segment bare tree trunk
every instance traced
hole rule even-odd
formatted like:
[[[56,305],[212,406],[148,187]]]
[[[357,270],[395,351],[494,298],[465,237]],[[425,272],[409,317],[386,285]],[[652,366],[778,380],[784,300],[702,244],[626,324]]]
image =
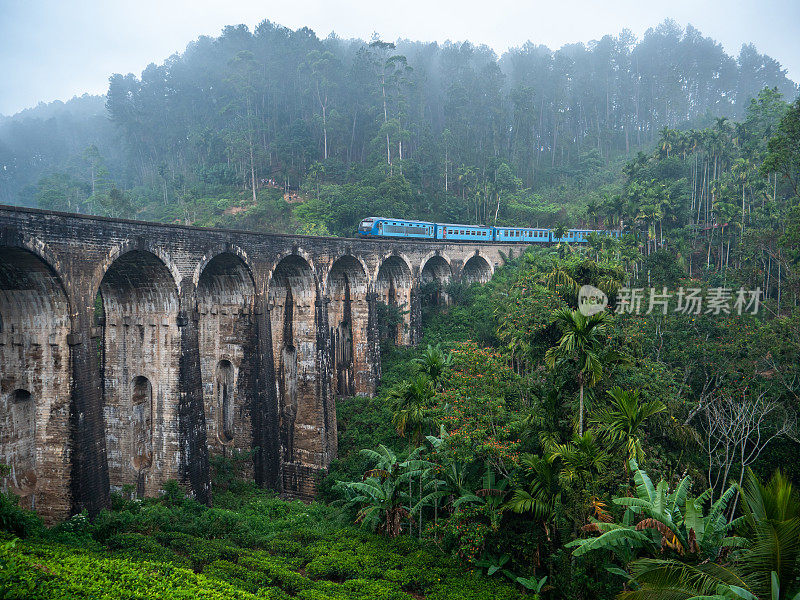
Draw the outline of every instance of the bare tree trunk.
[[[254,155],[252,138],[250,138],[249,151],[250,157],[251,177],[252,193],[253,203],[256,204],[257,203],[256,188],[255,167],[254,160]]]

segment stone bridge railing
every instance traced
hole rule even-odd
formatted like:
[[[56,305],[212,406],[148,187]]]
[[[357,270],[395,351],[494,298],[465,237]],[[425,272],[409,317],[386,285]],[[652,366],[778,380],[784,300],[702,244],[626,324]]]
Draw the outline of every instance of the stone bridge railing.
[[[85,507],[92,514],[109,504],[109,491],[131,485],[141,495],[155,495],[167,479],[178,478],[199,501],[210,502],[209,454],[255,450],[250,475],[260,484],[297,497],[312,497],[316,476],[336,454],[336,396],[373,394],[380,378],[378,302],[401,307],[404,320],[396,332],[399,344],[416,344],[420,334],[420,282],[487,281],[504,256],[521,250],[519,246],[330,238],[263,234],[137,222],[0,206],[0,462],[12,468],[4,483],[51,522]]]

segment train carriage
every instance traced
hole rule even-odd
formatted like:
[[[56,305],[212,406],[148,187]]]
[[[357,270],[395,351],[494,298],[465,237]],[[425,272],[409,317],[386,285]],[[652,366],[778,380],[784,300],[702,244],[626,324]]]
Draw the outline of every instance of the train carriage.
[[[621,237],[621,231],[611,230],[570,229],[560,238],[555,237],[554,230],[545,228],[498,227],[447,223],[437,223],[415,220],[394,219],[382,217],[370,217],[361,221],[358,228],[358,235],[364,237],[422,239],[461,242],[494,242],[527,244],[570,243],[586,243],[590,235],[594,233],[604,236]]]
[[[551,230],[543,228],[521,228],[495,227],[495,234],[496,241],[503,242],[513,242],[534,244],[537,243],[546,243],[550,242],[551,236]]]
[[[393,219],[378,217],[370,217],[363,220],[359,225],[358,231],[359,235],[367,237],[391,237],[421,239],[435,239],[436,224],[430,222],[411,220]]]
[[[485,226],[456,224],[436,224],[436,240],[479,242],[488,242],[495,241],[493,235],[493,228]]]

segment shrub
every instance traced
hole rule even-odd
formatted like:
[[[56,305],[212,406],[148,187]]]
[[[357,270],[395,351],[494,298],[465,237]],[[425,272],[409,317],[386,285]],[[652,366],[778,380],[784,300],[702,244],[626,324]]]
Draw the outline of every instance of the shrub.
[[[124,533],[111,536],[106,543],[108,548],[120,554],[130,558],[169,562],[182,566],[191,566],[191,560],[178,555],[174,552],[159,543],[151,537],[137,533]]]
[[[23,598],[35,598],[41,591],[43,583],[38,573],[30,569],[15,555],[14,550],[18,540],[12,539],[0,543],[0,600]]]
[[[184,533],[172,532],[159,532],[154,537],[158,542],[180,554],[185,556],[191,561],[192,567],[196,570],[200,570],[204,565],[220,559],[237,561],[243,550],[235,546],[227,540],[209,540],[195,537]]]
[[[17,499],[10,495],[0,492],[0,530],[7,531],[22,539],[42,531],[44,527],[42,520],[34,513],[18,506]]]
[[[210,564],[203,570],[203,574],[208,577],[215,577],[248,592],[255,594],[265,588],[269,588],[275,584],[275,578],[268,572],[257,570],[252,570],[244,566],[233,563],[229,561],[221,560]],[[273,588],[270,597],[275,598],[292,598],[289,594],[278,588]]]
[[[290,594],[295,595],[301,590],[312,587],[312,582],[307,578],[293,571],[277,559],[262,552],[257,552],[249,555],[242,556],[239,561],[239,565],[255,571],[263,573],[269,576],[274,583]]]

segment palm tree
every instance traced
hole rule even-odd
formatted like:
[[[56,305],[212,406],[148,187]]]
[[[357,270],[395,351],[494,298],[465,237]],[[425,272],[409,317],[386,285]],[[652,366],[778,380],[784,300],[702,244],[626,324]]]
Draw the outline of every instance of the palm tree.
[[[530,454],[523,454],[520,458],[520,464],[525,473],[526,483],[513,489],[509,500],[505,503],[504,508],[517,513],[529,513],[536,519],[540,521],[545,533],[548,542],[552,542],[553,529],[551,525],[555,519],[557,506],[560,502],[562,493],[558,467],[546,457]]]
[[[551,290],[559,293],[566,302],[574,304],[577,297],[579,287],[576,281],[562,263],[556,260],[553,260],[551,271],[544,276],[544,283],[547,288]]]
[[[707,600],[759,600],[748,588],[747,583],[735,569],[712,562],[703,562],[695,565],[672,559],[640,559],[630,564],[631,578],[637,583],[637,589],[623,592],[617,596],[617,600],[664,600],[678,598],[682,599]]]
[[[600,410],[592,420],[595,423],[599,424],[603,430],[607,432],[613,442],[622,444],[626,452],[625,467],[627,471],[629,460],[634,459],[638,462],[643,462],[643,451],[641,443],[641,435],[644,421],[653,415],[666,410],[664,404],[656,400],[641,403],[639,390],[629,391],[616,387],[607,392],[611,400],[611,405]]]
[[[776,471],[768,483],[763,485],[749,469],[742,492],[744,518],[746,525],[746,535],[751,543],[739,561],[741,571],[758,597],[770,597],[776,600],[800,600],[800,494],[794,491],[791,483],[780,471]]]
[[[573,485],[578,484],[585,486],[586,482],[604,473],[607,469],[610,458],[608,454],[601,446],[592,431],[588,431],[581,435],[573,435],[572,440],[566,443],[545,443],[545,448],[547,452],[547,460],[552,463],[560,461],[559,479],[565,485]]]
[[[412,361],[419,366],[421,370],[430,380],[435,388],[438,387],[441,378],[445,370],[451,363],[451,354],[445,355],[441,349],[440,345],[433,346],[429,344],[421,357],[416,358]]]
[[[578,432],[582,437],[584,430],[584,388],[595,384],[602,377],[603,367],[601,356],[604,336],[610,321],[609,315],[604,311],[587,317],[577,310],[562,308],[555,311],[553,320],[563,332],[558,345],[548,349],[545,355],[545,361],[549,369],[554,370],[556,366],[571,362],[575,364],[577,371],[576,379],[580,389],[579,406],[579,427]]]
[[[562,240],[567,236],[569,230],[568,226],[562,223],[558,223],[552,230],[553,241],[556,242],[559,256],[563,255],[565,247],[569,250],[569,246],[567,242]]]
[[[587,204],[587,215],[591,223],[592,221],[596,226],[598,221],[598,217],[601,209],[600,204],[596,200],[592,199]]]
[[[430,408],[430,401],[435,392],[431,379],[425,374],[419,374],[409,380],[405,380],[397,387],[390,392],[390,405],[393,413],[392,420],[399,436],[404,437],[408,434],[410,444],[418,447],[422,438],[430,428],[431,421],[428,415]]]
[[[565,236],[568,231],[568,226],[562,223],[558,223],[552,230],[554,241],[558,241],[561,238]]]
[[[506,503],[505,508],[518,513],[528,512],[543,521],[547,530],[546,523],[553,519],[556,500],[561,497],[561,489],[558,476],[558,470],[553,462],[544,457],[531,454],[522,454],[520,458],[520,464],[524,471],[528,480],[526,486],[514,488],[511,497]]]

